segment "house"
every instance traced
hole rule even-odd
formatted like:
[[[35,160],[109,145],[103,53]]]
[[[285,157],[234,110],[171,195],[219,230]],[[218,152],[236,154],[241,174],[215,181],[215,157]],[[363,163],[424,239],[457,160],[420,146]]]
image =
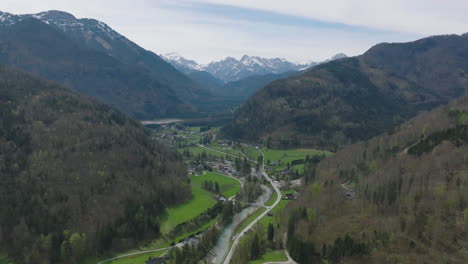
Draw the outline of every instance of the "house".
[[[222,202],[228,201],[227,200],[224,196],[220,195],[216,195],[218,196],[215,196],[215,200]]]
[[[294,200],[295,199],[295,195],[292,193],[287,193],[284,197],[285,199],[290,200]]]
[[[271,165],[276,166],[280,165],[279,162],[275,161],[271,161],[270,164]]]

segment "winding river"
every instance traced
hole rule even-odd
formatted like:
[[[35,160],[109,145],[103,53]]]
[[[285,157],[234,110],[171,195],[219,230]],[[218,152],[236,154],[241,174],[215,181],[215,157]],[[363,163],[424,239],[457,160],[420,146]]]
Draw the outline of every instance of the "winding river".
[[[212,250],[210,254],[212,257],[212,263],[217,264],[223,263],[224,259],[229,251],[231,244],[235,229],[250,215],[254,213],[261,206],[249,206],[238,213],[234,215],[233,219],[231,224],[227,225],[222,232],[215,246]],[[266,186],[262,185],[262,189],[264,190],[263,194],[257,198],[257,200],[253,203],[263,205],[269,200],[272,194],[272,190]]]

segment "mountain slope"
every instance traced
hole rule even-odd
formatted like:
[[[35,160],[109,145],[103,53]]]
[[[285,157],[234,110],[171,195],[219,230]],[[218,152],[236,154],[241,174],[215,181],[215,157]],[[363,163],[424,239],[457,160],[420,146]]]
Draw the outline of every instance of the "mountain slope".
[[[325,259],[333,263],[377,263],[381,264],[394,263],[467,263],[468,259],[468,176],[468,96],[450,104],[422,114],[387,133],[362,143],[346,146],[331,157],[325,159],[316,166],[311,163],[306,166],[305,182],[310,184],[293,204],[285,215],[292,215],[289,225],[291,233],[288,239],[288,249],[299,263],[321,262]],[[299,247],[307,242],[309,246],[306,251]],[[316,250],[310,250],[312,244]]]
[[[226,136],[248,140],[266,139],[272,146],[283,147],[302,145],[333,149],[341,145],[370,138],[413,116],[419,111],[431,108],[463,94],[468,88],[468,35],[459,36],[455,35],[433,37],[409,43],[377,45],[361,56],[329,62],[315,67],[297,76],[273,82],[258,92],[239,108],[235,115],[235,120],[223,130]]]
[[[49,25],[54,27],[84,47],[98,51],[108,55],[116,59],[125,64],[136,65],[140,66],[153,73],[153,77],[160,83],[176,92],[176,95],[184,100],[195,101],[199,96],[208,96],[208,91],[204,89],[192,81],[154,53],[144,49],[120,34],[101,21],[93,19],[78,19],[68,13],[60,11],[48,11],[36,14],[28,15],[14,15],[6,13],[0,13],[0,17],[3,17],[3,23],[0,18],[0,24],[8,25],[29,18],[35,18],[40,20]]]
[[[34,18],[26,18],[16,23],[0,29],[0,62],[18,67],[41,75],[49,79],[57,81],[85,94],[91,95],[137,118],[150,118],[175,115],[194,111],[194,107],[181,99],[177,95],[169,86],[161,82],[149,71],[142,67],[123,63],[105,54],[82,46],[71,39],[58,30]]]
[[[295,71],[290,71],[285,73],[277,74],[253,75],[240,80],[227,83],[223,86],[218,88],[216,94],[224,96],[232,97],[247,98],[254,94],[257,91],[273,81],[286,78],[299,73]]]
[[[188,77],[199,84],[207,89],[209,89],[210,92],[214,94],[217,93],[219,89],[224,86],[224,82],[222,80],[218,79],[209,73],[205,71],[191,71],[187,73]]]
[[[0,247],[19,258],[21,263],[56,263],[61,259],[66,263],[78,261],[81,257],[113,249],[122,249],[132,246],[138,241],[158,235],[157,217],[163,213],[166,205],[184,201],[190,194],[184,167],[178,157],[171,151],[160,145],[155,144],[141,125],[115,110],[86,96],[81,95],[57,84],[5,66],[0,66],[0,235]],[[72,242],[71,235],[84,244],[78,251],[64,255],[63,247]]]

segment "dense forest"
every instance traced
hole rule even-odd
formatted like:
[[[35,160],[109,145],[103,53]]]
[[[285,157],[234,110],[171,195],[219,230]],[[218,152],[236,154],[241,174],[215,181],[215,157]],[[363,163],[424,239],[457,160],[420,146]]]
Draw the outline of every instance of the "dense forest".
[[[296,76],[272,82],[253,96],[236,111],[234,121],[223,129],[224,136],[244,140],[269,142],[272,147],[281,148],[299,146],[308,146],[335,150],[340,146],[374,137],[414,116],[420,111],[429,109],[465,94],[468,81],[468,34],[462,35],[435,36],[408,43],[380,44],[373,47],[360,56],[325,63]]]
[[[288,249],[294,259],[302,263],[309,263],[313,260],[323,260],[334,263],[468,263],[468,156],[468,96],[450,104],[422,114],[383,135],[362,143],[346,146],[334,155],[323,160],[317,165],[307,163],[304,182],[308,183],[299,197],[284,214],[284,230],[288,230]]]
[[[187,200],[191,196],[186,170],[178,156],[164,146],[154,143],[141,125],[115,110],[86,96],[82,96],[57,84],[5,66],[0,67],[0,246],[11,255],[17,257],[20,263],[76,263],[83,257],[106,252],[111,249],[122,250],[159,235],[158,217],[162,215],[166,206]]]

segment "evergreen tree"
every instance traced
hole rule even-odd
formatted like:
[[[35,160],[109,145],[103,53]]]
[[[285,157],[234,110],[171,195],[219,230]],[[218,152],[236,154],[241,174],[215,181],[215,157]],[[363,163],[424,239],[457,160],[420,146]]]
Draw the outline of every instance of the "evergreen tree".
[[[260,245],[259,238],[257,234],[255,234],[250,250],[250,258],[252,259],[256,259],[260,257]]]
[[[269,223],[268,227],[268,231],[267,236],[268,240],[272,241],[274,237],[274,227],[272,223]]]

